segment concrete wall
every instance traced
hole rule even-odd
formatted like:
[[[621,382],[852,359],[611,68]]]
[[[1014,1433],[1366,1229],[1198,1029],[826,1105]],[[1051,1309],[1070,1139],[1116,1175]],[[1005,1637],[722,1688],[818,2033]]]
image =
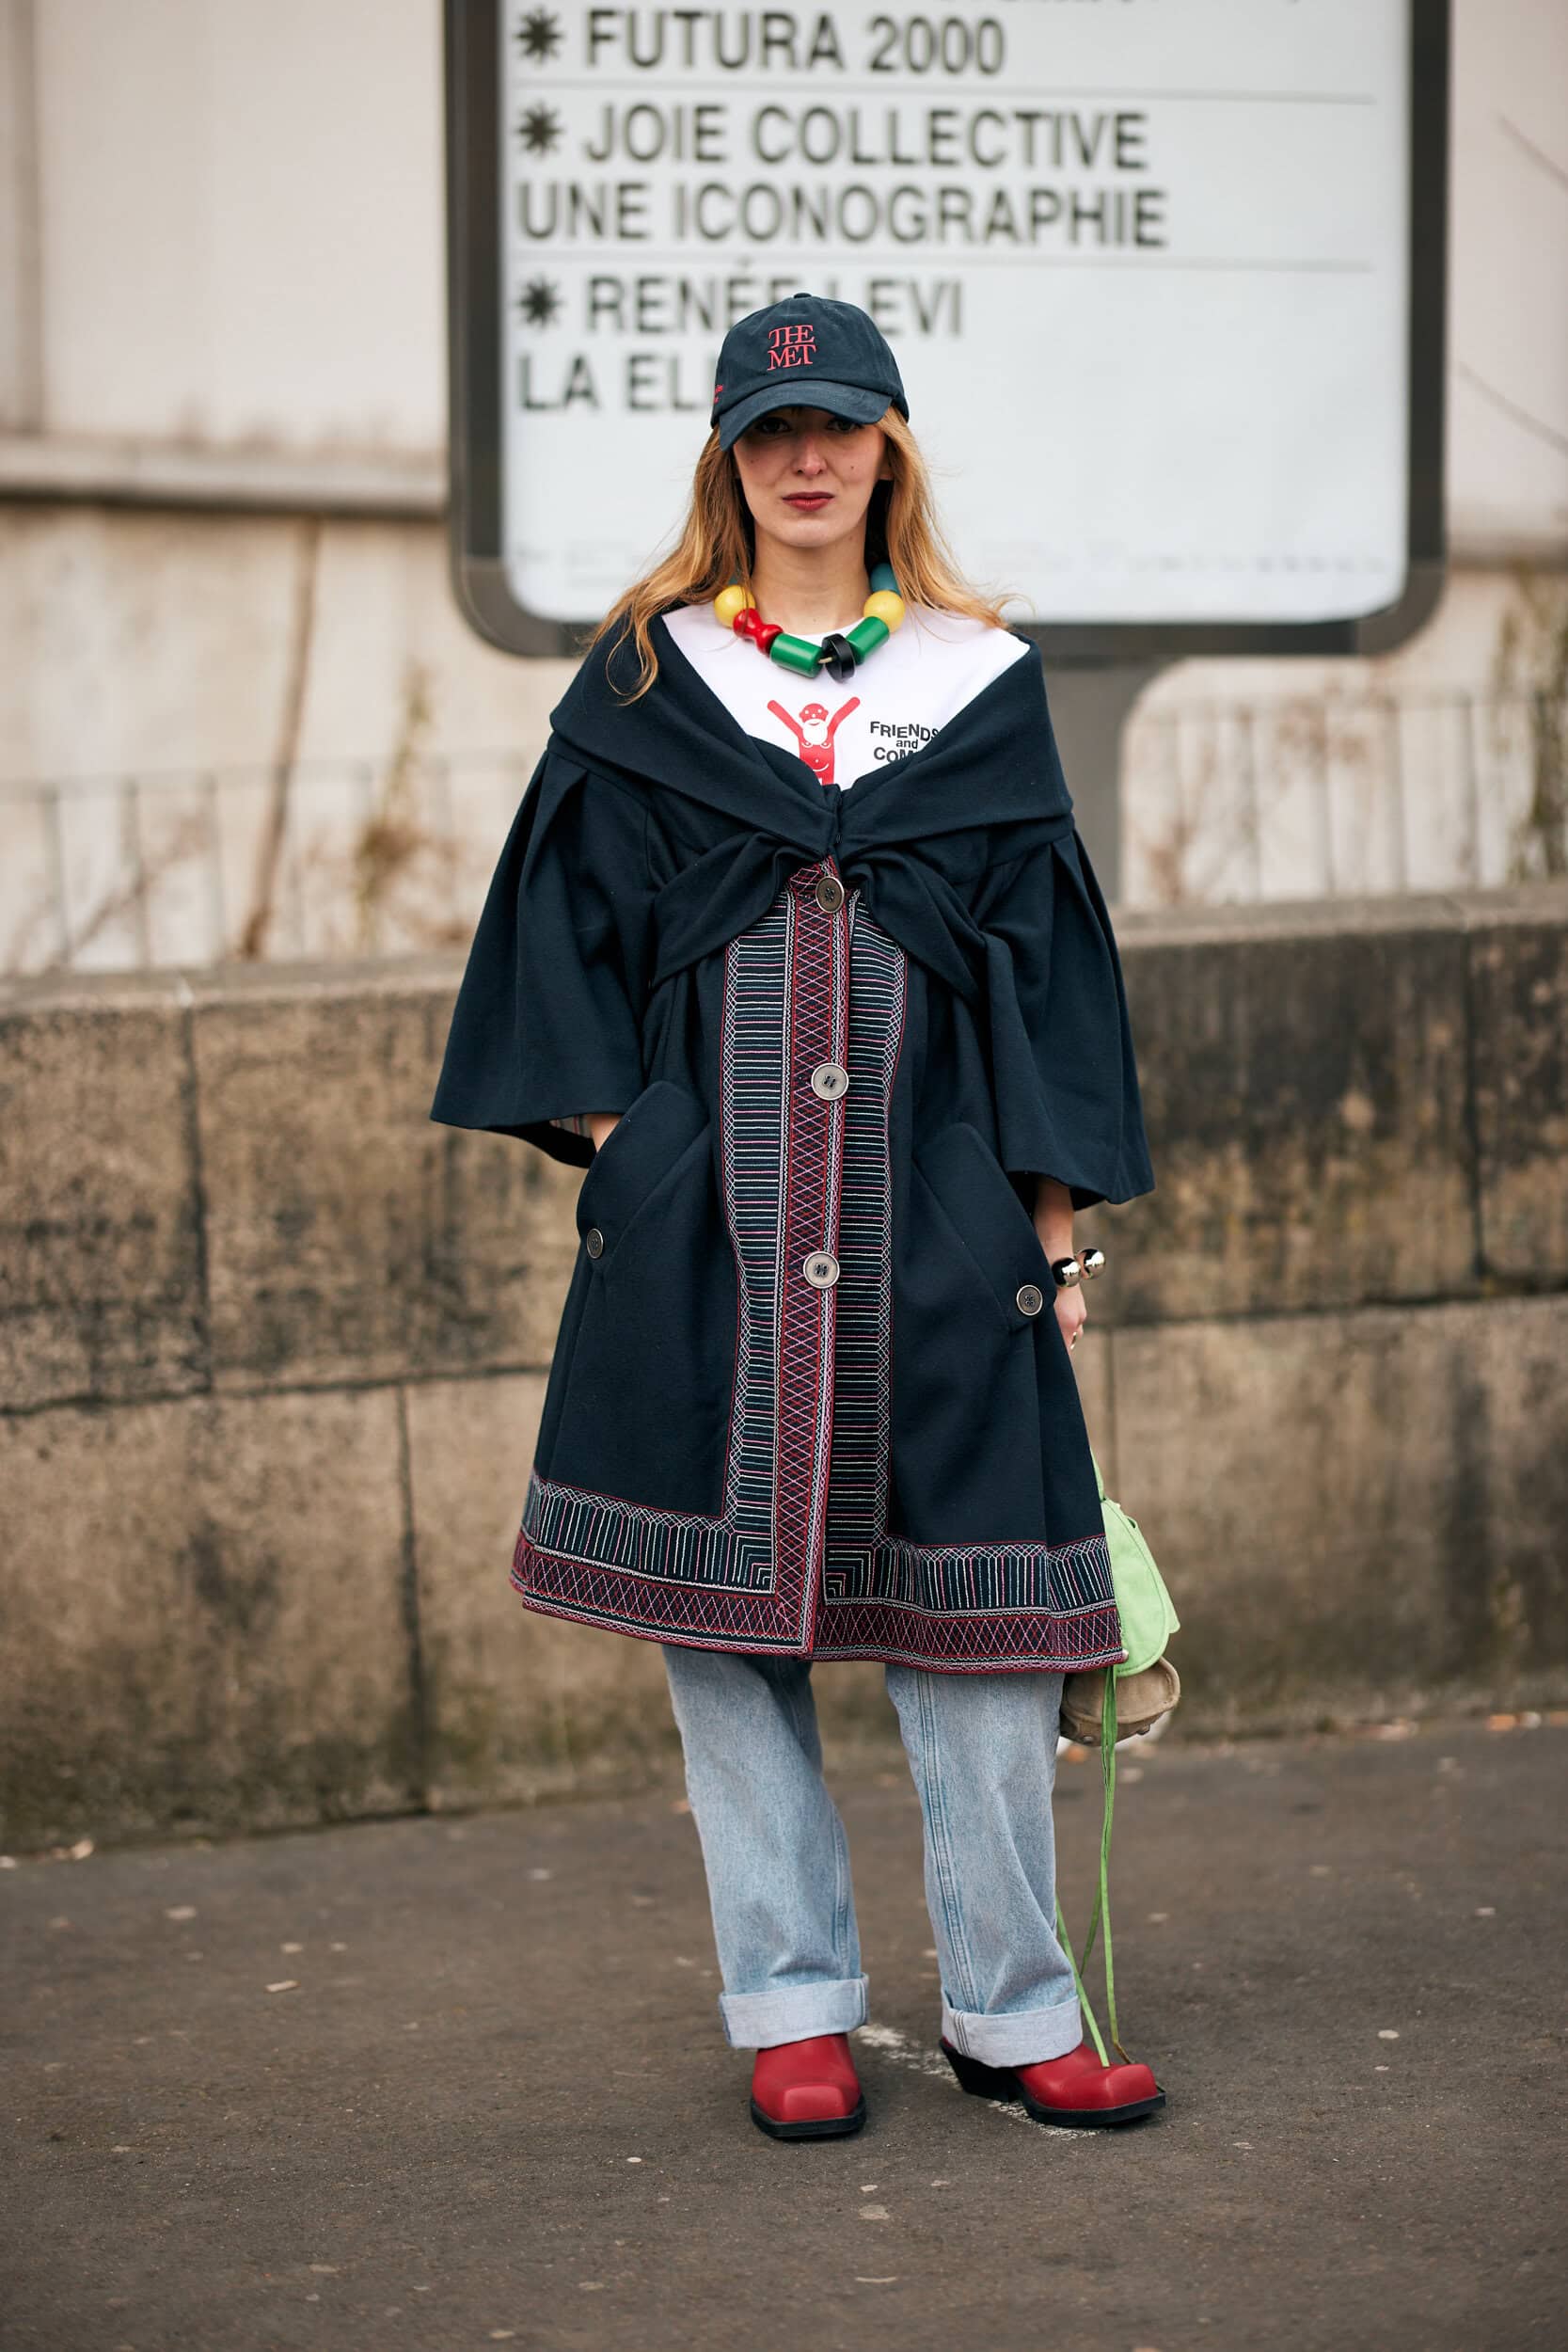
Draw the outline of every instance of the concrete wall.
[[[460,964],[449,955],[390,964],[19,981],[0,992],[0,1454],[9,1538],[0,1554],[0,1729],[9,1843],[166,1828],[277,1824],[635,1784],[677,1763],[657,1647],[523,1613],[506,1581],[557,1319],[572,1263],[574,1173],[515,1142],[440,1130],[426,1116]],[[1146,1527],[1180,1609],[1185,1726],[1286,1726],[1387,1709],[1544,1696],[1568,1688],[1568,884],[1470,896],[1123,916],[1120,925],[1159,1188],[1146,1200],[1079,1219],[1114,1262],[1096,1292],[1079,1375],[1106,1479]],[[824,1709],[840,1740],[890,1733],[877,1669],[819,1669]]]

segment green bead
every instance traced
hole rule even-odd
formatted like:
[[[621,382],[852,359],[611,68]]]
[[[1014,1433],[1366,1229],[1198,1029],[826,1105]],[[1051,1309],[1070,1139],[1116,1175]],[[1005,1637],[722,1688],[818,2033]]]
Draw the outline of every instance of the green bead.
[[[870,588],[873,593],[880,592],[900,593],[891,563],[881,561],[872,567],[870,574]]]
[[[805,675],[815,675],[819,668],[822,649],[820,644],[782,631],[771,640],[768,648],[769,658],[786,668]]]
[[[861,657],[866,656],[889,637],[891,633],[885,622],[876,615],[864,616],[845,633],[847,641]]]

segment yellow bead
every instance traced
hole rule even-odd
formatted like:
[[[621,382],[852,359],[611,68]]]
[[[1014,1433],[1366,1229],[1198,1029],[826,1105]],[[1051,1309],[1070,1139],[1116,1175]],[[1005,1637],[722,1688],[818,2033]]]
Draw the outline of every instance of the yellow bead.
[[[863,616],[881,619],[891,633],[896,630],[904,617],[905,606],[903,598],[892,591],[874,592],[865,601],[863,607]]]
[[[741,585],[732,584],[721,590],[712,602],[715,616],[722,627],[732,628],[736,618],[742,610],[753,608],[753,598]]]

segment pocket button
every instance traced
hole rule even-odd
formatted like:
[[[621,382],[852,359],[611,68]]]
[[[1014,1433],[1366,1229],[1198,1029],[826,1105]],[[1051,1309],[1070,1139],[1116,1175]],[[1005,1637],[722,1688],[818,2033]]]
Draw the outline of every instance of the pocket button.
[[[1023,1283],[1016,1292],[1016,1304],[1024,1314],[1032,1316],[1039,1312],[1043,1304],[1043,1294],[1039,1287],[1032,1283]]]
[[[585,1231],[584,1245],[590,1258],[596,1259],[602,1254],[605,1245],[604,1236],[601,1230],[595,1226],[592,1226]]]

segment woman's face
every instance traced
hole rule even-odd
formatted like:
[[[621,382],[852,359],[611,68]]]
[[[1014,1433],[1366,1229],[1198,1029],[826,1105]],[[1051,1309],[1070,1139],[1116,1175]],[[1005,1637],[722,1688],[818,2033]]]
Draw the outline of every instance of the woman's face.
[[[879,423],[858,424],[816,406],[793,405],[766,413],[739,435],[732,447],[743,491],[758,534],[793,548],[826,547],[851,537],[857,548],[863,545],[863,520],[877,480],[893,478],[885,437]]]

